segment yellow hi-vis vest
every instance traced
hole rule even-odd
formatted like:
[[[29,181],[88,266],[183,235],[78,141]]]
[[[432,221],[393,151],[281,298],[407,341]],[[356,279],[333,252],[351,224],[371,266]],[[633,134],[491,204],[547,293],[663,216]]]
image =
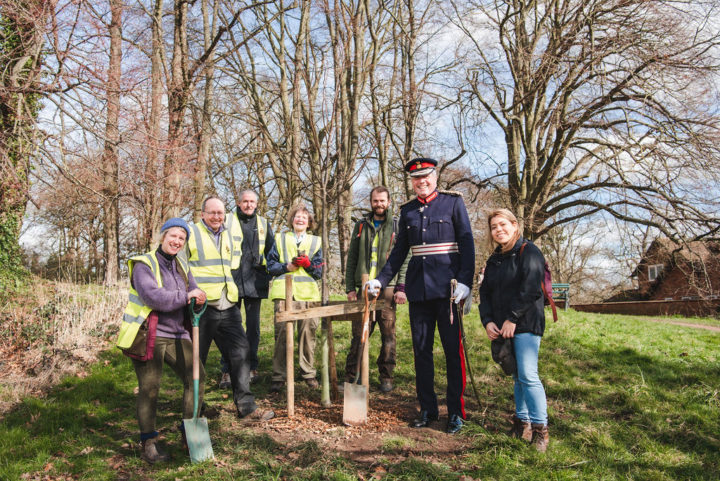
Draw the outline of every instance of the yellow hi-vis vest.
[[[227,228],[220,234],[220,249],[216,246],[214,236],[202,222],[190,224],[192,234],[189,238],[186,245],[187,259],[190,270],[199,288],[206,293],[208,302],[220,299],[224,288],[227,288],[227,297],[230,302],[238,302],[238,290],[232,276],[231,271],[233,264],[239,267],[241,252],[241,247],[236,250],[231,239],[230,233]]]
[[[233,243],[233,261],[235,261],[235,253],[238,252],[237,257],[237,265],[233,265],[232,269],[238,269],[240,265],[240,260],[242,253],[243,232],[241,224],[238,220],[237,213],[237,207],[232,212],[226,215],[225,224],[227,229],[230,233]],[[258,232],[259,248],[259,255],[262,261],[262,265],[266,265],[266,261],[264,255],[265,242],[267,237],[267,232],[268,220],[256,214],[256,224]]]
[[[316,281],[306,272],[304,268],[300,267],[295,271],[275,277],[272,281],[269,297],[271,300],[280,299],[285,299],[285,277],[289,274],[293,276],[293,299],[299,301],[321,301],[320,291]],[[285,264],[298,255],[298,251],[303,251],[311,260],[321,247],[321,238],[317,236],[307,234],[299,246],[295,242],[294,232],[286,232],[281,234],[276,234],[275,239],[280,261]]]
[[[143,302],[138,293],[131,283],[129,294],[129,300],[124,312],[119,335],[116,345],[120,348],[125,349],[130,348],[137,334],[139,329],[150,313],[153,310]],[[135,264],[139,262],[148,265],[155,277],[158,287],[163,288],[163,282],[158,263],[156,251],[151,251],[145,254],[133,257],[128,260],[128,270],[130,279],[132,279],[132,275]],[[188,266],[182,258],[176,257],[180,273],[184,276],[187,284],[187,278]]]

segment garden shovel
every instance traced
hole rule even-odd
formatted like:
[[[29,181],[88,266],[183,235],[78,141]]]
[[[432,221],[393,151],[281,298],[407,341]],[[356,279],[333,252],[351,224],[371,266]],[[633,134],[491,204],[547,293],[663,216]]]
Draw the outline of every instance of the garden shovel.
[[[192,324],[193,328],[192,336],[193,340],[193,397],[194,401],[193,418],[189,419],[183,419],[185,434],[191,460],[194,464],[209,459],[215,459],[209,434],[207,419],[198,417],[199,405],[199,372],[200,368],[199,351],[199,320],[206,308],[207,303],[203,304],[202,308],[199,312],[195,313],[195,298],[192,298],[190,308],[193,318]]]
[[[365,308],[363,312],[363,322],[361,340],[360,346],[359,346],[355,380],[351,383],[347,382],[344,383],[344,398],[343,421],[344,425],[356,426],[365,424],[367,420],[368,392],[367,386],[358,383],[362,366],[362,358],[365,346],[369,336],[369,328],[370,306],[366,285],[364,293],[365,303]],[[373,309],[376,302],[373,301]]]

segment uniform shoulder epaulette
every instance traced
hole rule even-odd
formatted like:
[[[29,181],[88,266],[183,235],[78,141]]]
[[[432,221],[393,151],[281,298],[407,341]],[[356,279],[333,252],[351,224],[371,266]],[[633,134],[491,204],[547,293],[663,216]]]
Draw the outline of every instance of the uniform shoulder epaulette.
[[[416,200],[416,197],[413,197],[400,205],[401,208],[407,205]]]
[[[439,193],[441,193],[449,195],[463,197],[463,195],[461,192],[457,191],[442,190],[438,190]]]

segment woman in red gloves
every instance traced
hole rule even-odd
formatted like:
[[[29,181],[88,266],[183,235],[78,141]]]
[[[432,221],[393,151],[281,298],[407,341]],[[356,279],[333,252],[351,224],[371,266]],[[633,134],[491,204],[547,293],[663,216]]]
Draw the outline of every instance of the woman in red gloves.
[[[290,274],[293,279],[293,299],[300,302],[299,308],[305,308],[308,302],[316,302],[321,300],[320,291],[316,281],[321,278],[323,262],[321,238],[307,233],[314,228],[314,217],[305,205],[300,204],[291,209],[288,219],[292,232],[288,231],[275,236],[275,244],[267,256],[267,267],[270,274],[274,277],[271,284],[269,298],[275,302],[275,312],[284,310],[285,290],[285,277]],[[319,386],[314,365],[315,335],[319,322],[318,318],[297,321],[298,338],[298,354],[301,377],[308,386],[316,390]],[[279,392],[283,389],[286,378],[286,330],[284,325],[275,324],[275,345],[273,359],[273,371],[270,392]]]

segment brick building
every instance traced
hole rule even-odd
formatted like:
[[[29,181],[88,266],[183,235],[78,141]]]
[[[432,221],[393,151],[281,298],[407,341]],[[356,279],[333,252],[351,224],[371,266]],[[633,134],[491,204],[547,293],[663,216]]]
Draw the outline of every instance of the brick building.
[[[631,276],[637,280],[637,289],[625,291],[604,302],[650,300],[660,301],[665,300],[716,299],[720,296],[720,243],[696,241],[681,245],[667,239],[655,239],[648,249]]]

